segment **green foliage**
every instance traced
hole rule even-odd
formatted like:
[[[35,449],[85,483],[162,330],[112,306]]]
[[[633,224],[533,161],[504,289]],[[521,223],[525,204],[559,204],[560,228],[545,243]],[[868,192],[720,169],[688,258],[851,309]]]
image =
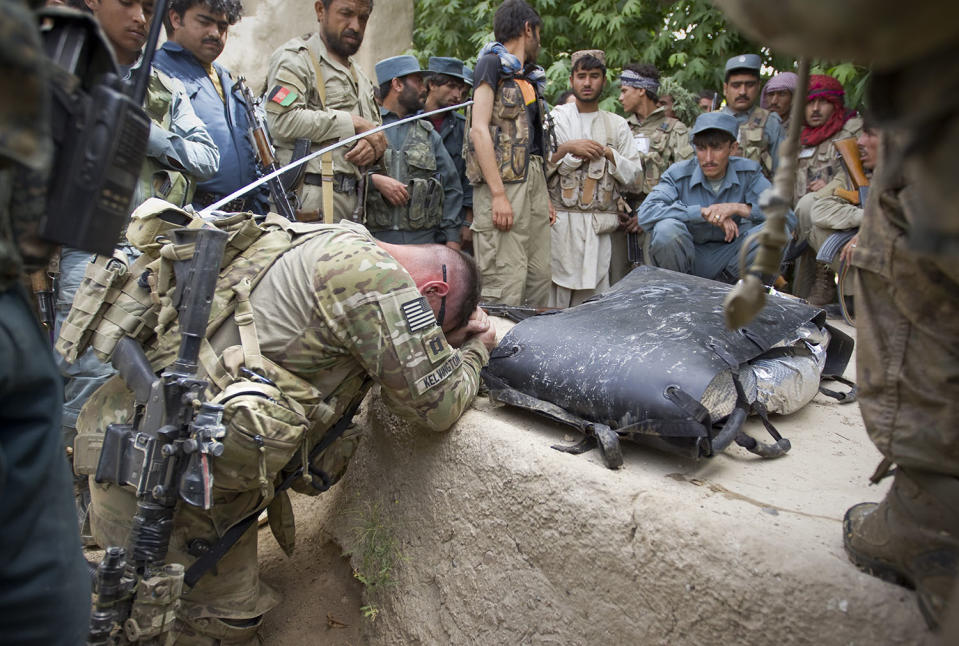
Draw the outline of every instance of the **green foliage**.
[[[606,53],[609,70],[607,86],[600,103],[603,109],[618,109],[616,78],[624,65],[632,61],[651,62],[657,66],[662,76],[671,78],[694,95],[703,89],[721,92],[725,61],[731,56],[743,53],[759,53],[764,61],[764,78],[780,71],[793,71],[797,65],[794,58],[780,55],[748,39],[728,23],[722,13],[707,0],[528,0],[543,18],[542,49],[538,62],[546,71],[548,82],[546,95],[551,100],[567,88],[570,68],[569,55],[576,50],[602,48]],[[456,56],[473,65],[480,47],[493,39],[492,29],[493,15],[501,0],[415,0],[413,52],[424,64],[430,55]],[[859,105],[867,77],[865,69],[846,63],[828,63],[822,68],[837,76],[846,88],[848,104]]]
[[[380,611],[375,602],[382,592],[396,583],[394,576],[397,565],[404,558],[400,551],[399,543],[389,522],[379,504],[367,502],[353,508],[350,513],[352,526],[350,553],[353,557],[354,567],[354,577],[366,586],[367,598],[372,601],[361,609],[365,617],[371,621],[375,620]]]

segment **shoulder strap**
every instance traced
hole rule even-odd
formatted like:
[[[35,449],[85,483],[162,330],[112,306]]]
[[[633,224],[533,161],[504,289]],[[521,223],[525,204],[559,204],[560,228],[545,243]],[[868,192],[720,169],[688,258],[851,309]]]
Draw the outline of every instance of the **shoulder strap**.
[[[334,206],[333,183],[334,176],[332,151],[321,155],[321,181],[323,216],[321,221],[332,224],[334,215]],[[327,98],[324,79],[320,69],[320,65],[312,49],[307,44],[307,49],[314,69],[317,91],[323,108],[327,107]]]

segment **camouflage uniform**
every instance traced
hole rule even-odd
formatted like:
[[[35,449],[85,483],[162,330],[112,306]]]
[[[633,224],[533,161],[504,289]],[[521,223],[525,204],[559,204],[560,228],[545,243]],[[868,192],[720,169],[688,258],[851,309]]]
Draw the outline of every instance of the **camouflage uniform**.
[[[340,418],[369,376],[379,385],[385,402],[400,416],[432,431],[446,431],[460,416],[478,391],[480,369],[488,359],[488,352],[477,338],[457,350],[450,347],[409,274],[358,224],[314,225],[317,234],[281,256],[254,289],[250,298],[261,355],[293,375],[300,393],[291,395],[312,412],[309,436],[318,438]],[[261,615],[277,603],[277,597],[258,577],[256,526],[251,527],[216,566],[182,597],[180,643],[214,643],[188,638],[192,632],[247,643]],[[169,559],[189,565],[196,557],[187,547],[196,540],[212,544],[234,523],[270,504],[275,489],[267,484],[265,494],[258,479],[257,457],[251,457],[251,463],[222,479],[214,462],[214,504],[210,512],[180,504],[175,519]],[[125,542],[135,504],[133,493],[124,488],[93,485],[92,517],[94,533],[101,545]],[[93,396],[78,420],[81,434],[95,434],[109,422],[129,416],[129,395],[116,378]],[[323,460],[346,463],[360,439],[360,429],[352,428],[323,454]],[[219,354],[227,358],[240,339],[233,323],[225,325],[210,339]],[[277,520],[291,528],[292,520],[270,508],[271,525]],[[245,620],[248,625],[240,629],[235,624]]]
[[[291,39],[272,54],[267,79],[266,113],[271,134],[277,149],[278,164],[283,165],[291,160],[296,139],[308,138],[316,149],[354,135],[351,113],[378,124],[382,122],[373,95],[373,85],[361,69],[351,62],[348,68],[333,60],[319,34],[315,34]],[[356,185],[362,173],[344,157],[351,147],[338,148],[332,154],[332,168],[334,175],[334,214],[322,216],[325,222],[338,222],[351,216],[357,203]],[[319,184],[323,160],[317,158],[306,164],[304,184],[298,191],[300,211],[311,214],[307,218],[318,219],[322,210],[322,188]],[[322,78],[325,91],[325,102],[317,85],[317,70]]]
[[[644,198],[655,187],[663,173],[674,163],[692,158],[695,153],[689,140],[689,128],[677,119],[666,116],[664,107],[658,107],[641,122],[637,114],[630,114],[627,120],[641,157],[643,172],[641,183],[628,189],[627,201],[631,208],[637,208]],[[629,272],[629,266],[626,250],[626,230],[620,229],[613,233],[613,251],[610,270],[610,282],[615,283]]]
[[[822,180],[827,183],[838,177],[844,184],[849,182],[832,141],[852,138],[857,139],[862,134],[863,126],[863,120],[859,117],[851,117],[833,137],[813,147],[801,148],[798,159],[794,198],[797,201],[809,192],[809,185],[816,180]]]
[[[692,158],[694,151],[689,140],[689,128],[679,120],[665,116],[665,108],[659,107],[641,122],[636,114],[631,114],[627,120],[640,153],[643,166],[642,184],[633,192],[644,196],[650,192],[658,182],[663,172],[674,163]]]
[[[376,238],[392,244],[421,244],[453,242],[460,242],[461,211],[463,194],[457,170],[440,136],[428,120],[423,119],[391,128],[385,132],[390,146],[384,154],[384,164],[392,179],[403,178],[410,196],[409,203],[401,206],[391,205],[367,180],[365,200],[365,223]],[[399,116],[383,107],[381,112],[385,124],[399,120]]]
[[[779,162],[779,146],[785,136],[779,115],[757,106],[746,112],[737,113],[728,106],[724,107],[722,111],[735,117],[740,125],[738,141],[740,146],[740,155],[746,158],[760,163],[763,173],[768,179],[772,179]]]
[[[47,76],[35,18],[22,1],[6,0],[0,4],[0,77],[6,90],[0,96],[0,634],[5,644],[82,644],[88,631],[90,606],[90,581],[81,553],[68,469],[59,436],[62,387],[48,342],[33,315],[20,281],[21,268],[38,269],[46,263],[46,248],[26,243],[35,234],[45,206],[45,189],[52,153]]]

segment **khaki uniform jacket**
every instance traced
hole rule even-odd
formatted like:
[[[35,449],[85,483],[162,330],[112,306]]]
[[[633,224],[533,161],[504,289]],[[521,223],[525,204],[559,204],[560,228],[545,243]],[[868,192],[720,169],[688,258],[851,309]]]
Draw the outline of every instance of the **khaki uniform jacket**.
[[[359,67],[351,61],[348,69],[329,56],[325,45],[317,33],[309,36],[293,38],[275,51],[271,56],[267,80],[266,110],[269,128],[277,150],[278,161],[281,165],[290,162],[295,141],[299,138],[309,138],[318,150],[317,144],[330,144],[355,134],[350,114],[355,114],[377,124],[382,122],[373,95],[373,84]],[[352,146],[346,146],[333,152],[333,172],[360,176],[360,171],[343,157]],[[321,173],[321,159],[317,158],[307,164],[306,173]],[[325,106],[317,87],[316,68],[323,78],[326,97]],[[286,101],[278,95],[271,99],[271,95],[277,87],[285,89],[288,93],[281,92]]]
[[[664,172],[674,163],[692,158],[694,151],[689,141],[689,131],[687,126],[675,118],[667,117],[664,108],[660,107],[653,111],[642,123],[635,114],[630,114],[627,120],[642,161],[643,171],[641,179],[634,185],[630,187],[630,193],[648,194],[655,186]]]

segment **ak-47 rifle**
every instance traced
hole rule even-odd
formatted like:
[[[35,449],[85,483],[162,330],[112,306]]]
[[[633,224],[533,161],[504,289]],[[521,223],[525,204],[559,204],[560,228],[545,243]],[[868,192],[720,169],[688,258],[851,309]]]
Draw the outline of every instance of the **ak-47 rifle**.
[[[263,173],[267,174],[277,170],[278,166],[275,156],[275,150],[270,140],[265,120],[258,110],[259,104],[246,84],[244,77],[240,77],[236,83],[236,87],[240,89],[244,99],[244,104],[249,124],[249,135],[257,157],[257,161]],[[268,181],[269,190],[275,206],[284,217],[291,221],[296,221],[295,211],[283,186],[280,177],[276,177]]]
[[[97,571],[94,588],[97,596],[91,621],[91,644],[167,644],[185,574],[181,564],[165,564],[178,499],[207,510],[212,506],[212,475],[208,457],[222,454],[225,429],[221,422],[223,407],[203,401],[208,382],[197,378],[197,365],[201,343],[205,337],[216,282],[228,233],[211,228],[174,230],[174,242],[179,246],[194,245],[193,258],[173,264],[178,286],[174,298],[178,305],[181,339],[178,357],[158,378],[141,347],[129,337],[120,340],[111,360],[134,394],[137,410],[132,424],[112,424],[107,427],[96,472],[95,481],[136,487],[137,507],[127,549],[110,548]]]
[[[856,138],[848,138],[833,142],[848,176],[853,185],[854,189],[850,190],[838,188],[834,191],[836,195],[845,199],[853,205],[865,205],[869,184],[869,180],[865,173],[859,154]]]

